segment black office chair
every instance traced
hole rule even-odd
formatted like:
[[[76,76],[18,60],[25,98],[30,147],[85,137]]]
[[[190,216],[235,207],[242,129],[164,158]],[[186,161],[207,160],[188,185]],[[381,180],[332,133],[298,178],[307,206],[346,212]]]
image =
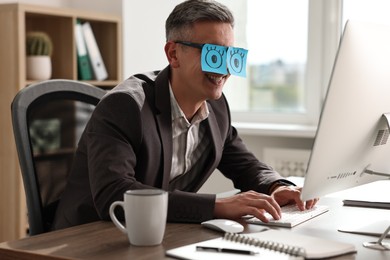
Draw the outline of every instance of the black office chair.
[[[94,108],[106,92],[94,86],[81,82],[69,80],[48,80],[28,86],[20,91],[15,97],[11,106],[13,129],[25,191],[28,213],[29,235],[35,235],[49,231],[52,223],[57,205],[66,183],[66,179],[71,165],[78,140]]]

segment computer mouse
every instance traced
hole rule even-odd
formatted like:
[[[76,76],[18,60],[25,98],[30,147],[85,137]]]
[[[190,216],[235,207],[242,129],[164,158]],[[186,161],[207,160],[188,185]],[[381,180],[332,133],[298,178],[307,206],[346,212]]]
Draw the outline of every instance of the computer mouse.
[[[244,226],[239,223],[238,222],[226,219],[214,219],[206,221],[205,221],[200,224],[204,227],[223,232],[232,233],[238,233],[243,231],[244,230]]]

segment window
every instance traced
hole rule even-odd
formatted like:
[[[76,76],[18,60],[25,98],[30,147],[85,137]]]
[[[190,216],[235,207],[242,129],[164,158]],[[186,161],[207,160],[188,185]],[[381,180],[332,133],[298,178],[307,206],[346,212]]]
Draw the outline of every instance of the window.
[[[251,0],[241,1],[229,0],[219,0],[231,9],[236,19],[235,32],[235,45],[249,49],[247,65],[247,78],[231,77],[225,87],[224,92],[228,99],[232,113],[233,121],[240,122],[283,123],[308,124],[313,125],[317,123],[321,107],[321,103],[329,78],[339,39],[340,28],[338,16],[340,1],[336,0],[329,1],[313,0]]]

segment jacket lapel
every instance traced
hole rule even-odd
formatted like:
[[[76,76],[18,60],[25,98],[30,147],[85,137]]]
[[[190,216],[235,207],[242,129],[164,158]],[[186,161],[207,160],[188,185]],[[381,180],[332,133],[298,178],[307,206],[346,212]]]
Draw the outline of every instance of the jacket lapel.
[[[208,104],[209,114],[208,120],[210,128],[211,138],[213,148],[215,153],[215,157],[214,159],[221,158],[222,155],[223,145],[222,135],[220,131],[216,117],[212,107]]]

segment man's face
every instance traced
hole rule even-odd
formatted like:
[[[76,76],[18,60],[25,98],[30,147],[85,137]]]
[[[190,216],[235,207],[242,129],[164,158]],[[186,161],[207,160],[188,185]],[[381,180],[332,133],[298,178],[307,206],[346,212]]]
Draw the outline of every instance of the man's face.
[[[185,88],[186,92],[195,98],[200,101],[211,99],[218,99],[222,94],[223,87],[230,74],[220,74],[208,72],[203,72],[201,68],[201,50],[199,49],[187,46],[176,46],[179,65],[177,69],[177,74],[180,84],[179,88]],[[234,40],[234,34],[231,25],[227,23],[207,22],[198,22],[193,26],[192,39],[183,39],[188,42],[203,44],[207,43],[225,46],[233,46]]]

